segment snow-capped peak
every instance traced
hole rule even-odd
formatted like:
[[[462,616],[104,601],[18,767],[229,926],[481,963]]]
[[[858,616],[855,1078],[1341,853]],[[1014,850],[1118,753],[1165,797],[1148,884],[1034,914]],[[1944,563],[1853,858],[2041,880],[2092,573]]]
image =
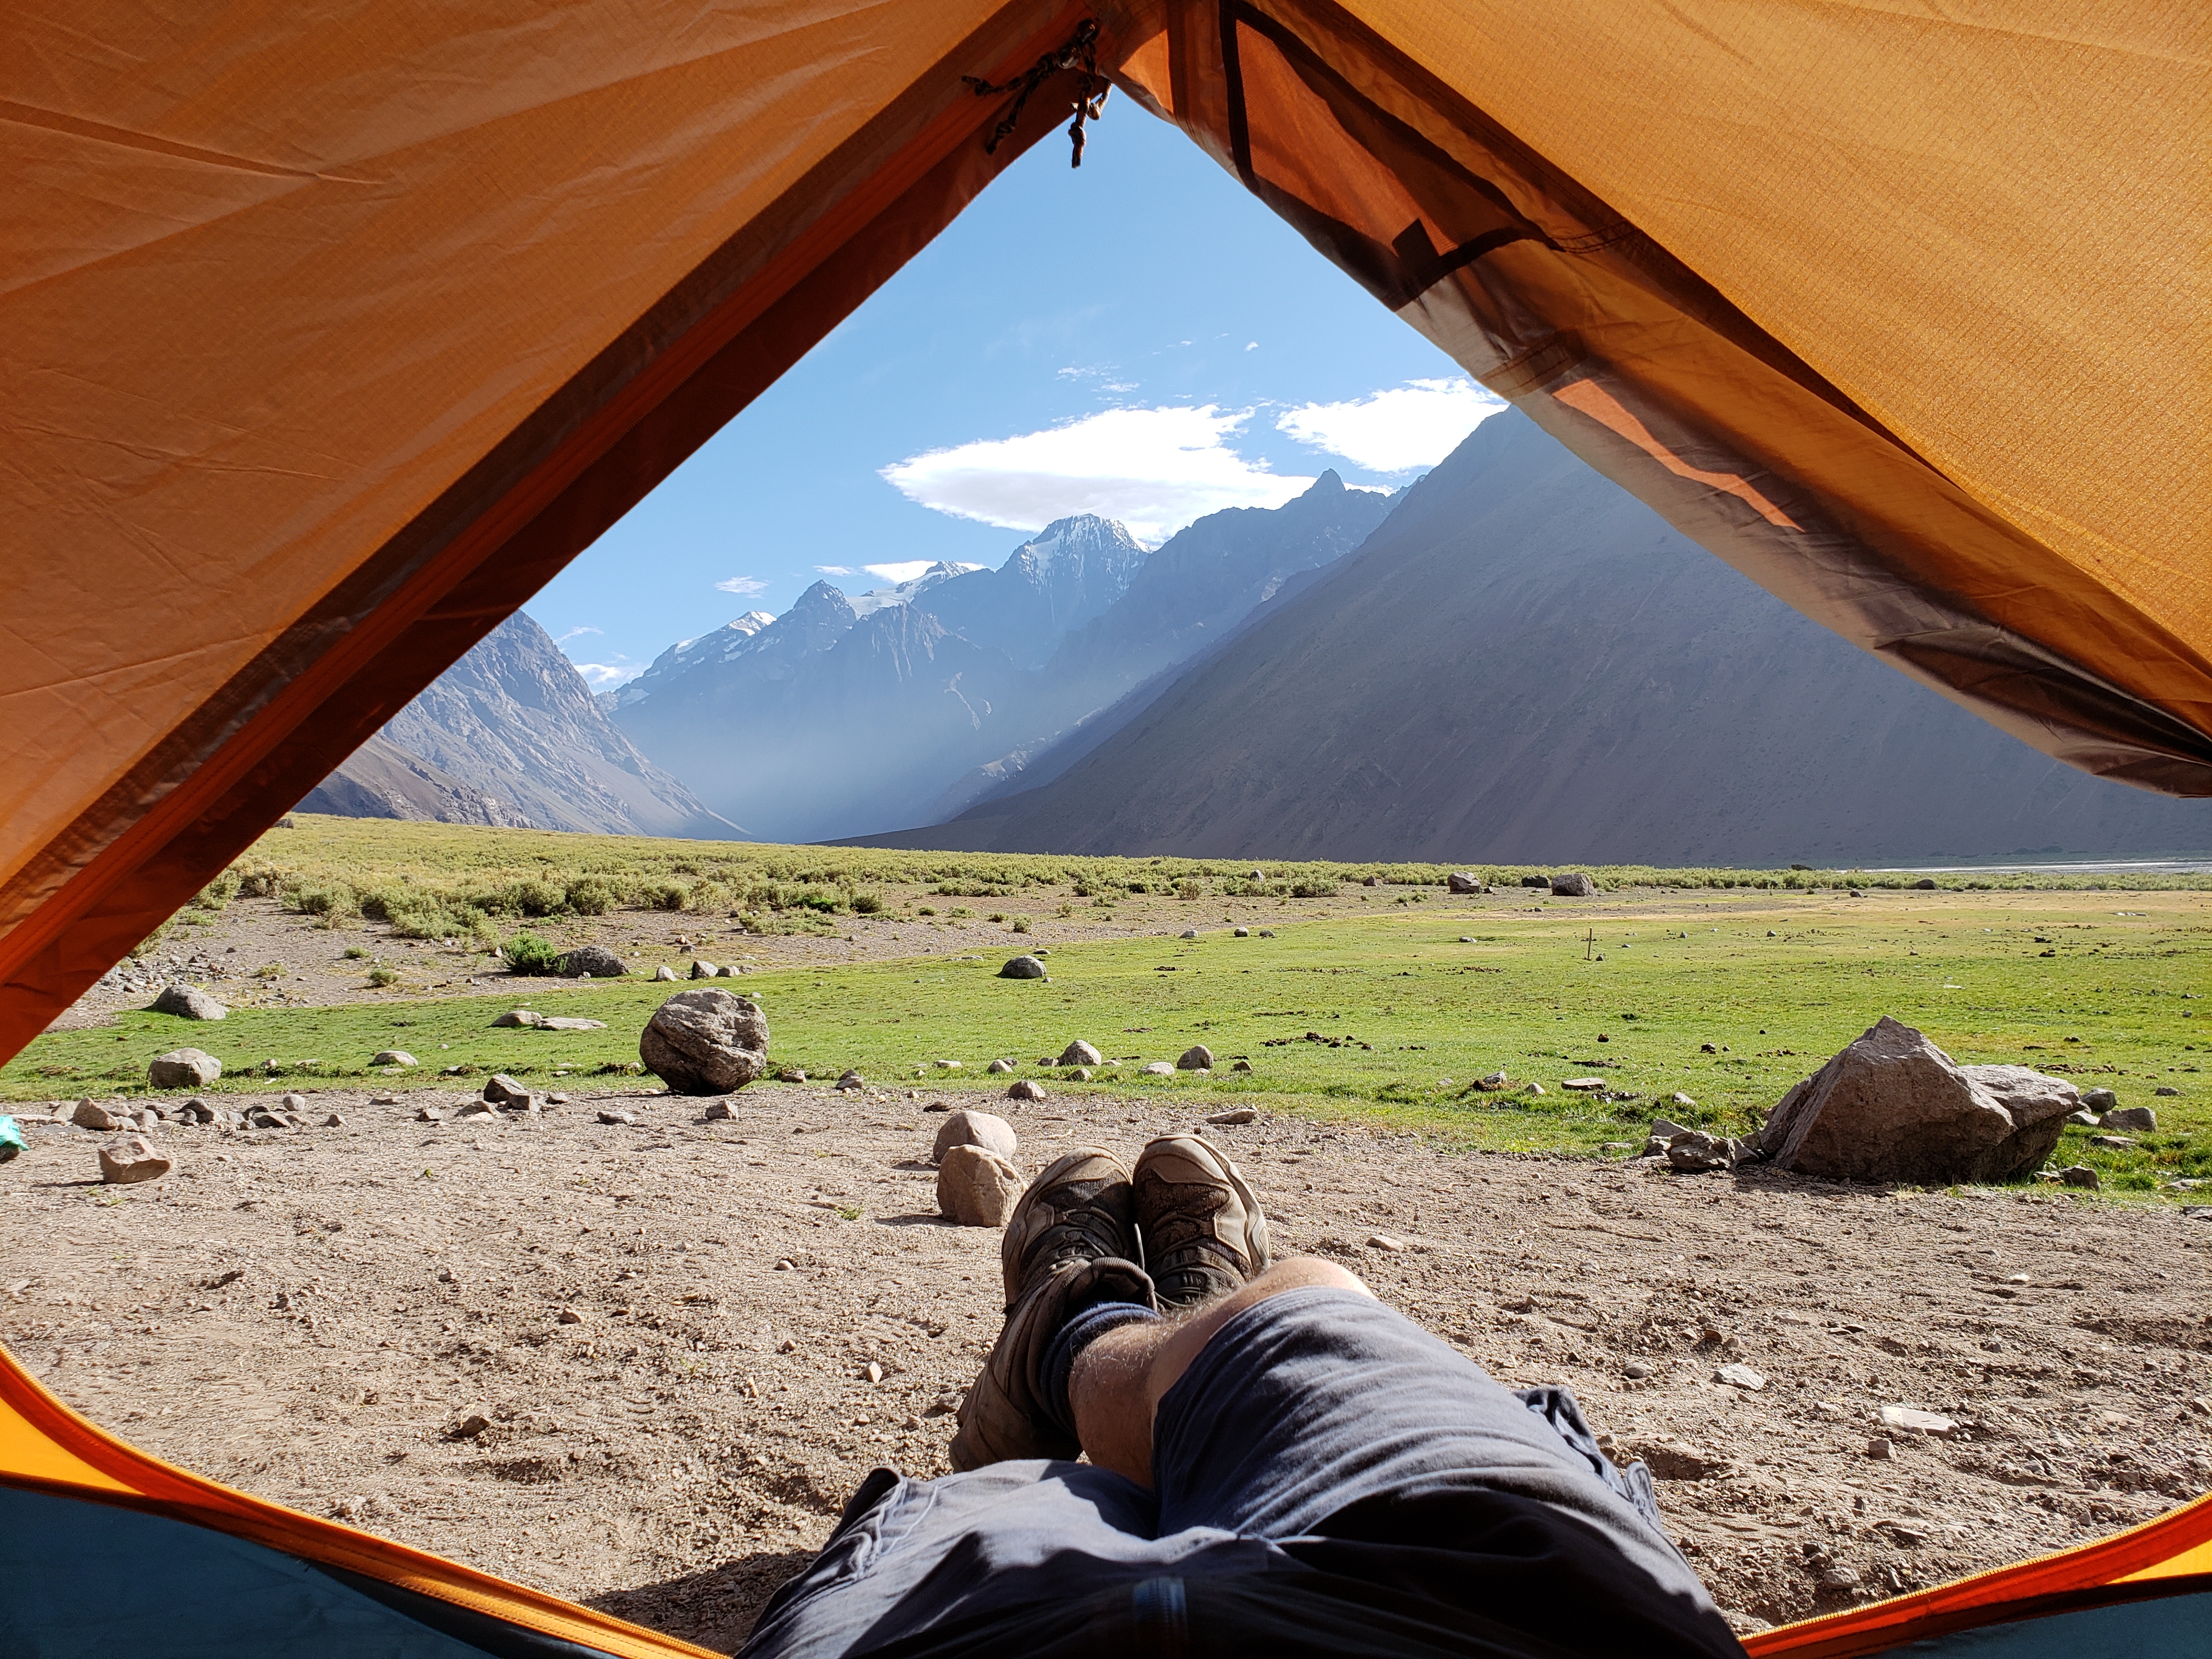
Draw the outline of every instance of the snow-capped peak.
[[[955,578],[984,568],[981,565],[940,560],[915,578],[887,587],[850,597],[849,601],[856,616],[864,617],[890,605],[910,604],[916,596]]]

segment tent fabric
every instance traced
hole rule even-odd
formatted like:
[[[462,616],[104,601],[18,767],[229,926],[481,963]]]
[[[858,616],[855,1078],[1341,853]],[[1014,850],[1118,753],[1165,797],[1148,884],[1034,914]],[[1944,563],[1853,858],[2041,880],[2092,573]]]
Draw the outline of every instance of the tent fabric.
[[[1003,83],[1096,16],[1102,64],[1139,103],[1176,122],[1332,258],[1572,448],[1790,604],[2069,763],[2172,793],[2212,794],[2212,568],[2199,501],[2212,428],[2195,141],[2209,112],[2202,15],[2179,7],[1821,8],[1689,0],[1662,9],[1474,0],[876,0],[726,5],[493,0],[167,14],[100,0],[29,0],[1,16],[0,386],[10,601],[0,613],[0,1054],[13,1051],[279,813],[845,315],[1070,104],[1077,76],[1047,83],[1006,144],[986,145],[1004,102],[972,95],[963,76]]]
[[[2178,794],[2212,795],[2212,452],[2199,139],[2212,112],[2202,9],[2033,0],[2002,7],[1673,0],[1665,7],[1464,0],[759,0],[712,7],[649,0],[318,0],[285,8],[150,9],[106,0],[21,0],[0,14],[0,1058],[13,1054],[320,778],[821,338],[1068,108],[1084,78],[1049,76],[1006,143],[988,143],[1008,106],[963,79],[1004,84],[1097,21],[1099,64],[1137,104],[1177,125],[1329,258],[1583,458],[1786,601],[2051,755],[2095,773]],[[0,1485],[135,1508],[611,1654],[690,1650],[458,1567],[226,1492],[100,1436],[0,1358]],[[1844,1655],[2027,1620],[2149,1619],[2081,1601],[2124,1583],[2197,1595],[2212,1515],[2202,1503],[2118,1540],[1753,1639],[1755,1652]]]
[[[128,1563],[99,1579],[96,1594],[81,1573],[15,1574],[0,1593],[0,1650],[54,1658],[74,1652],[252,1655],[261,1651],[452,1659],[481,1651],[509,1659],[679,1659],[708,1650],[403,1546],[252,1498],[173,1467],[109,1435],[61,1403],[3,1352],[0,1352],[0,1531],[70,1560]],[[80,1551],[66,1547],[77,1534],[96,1540]]]

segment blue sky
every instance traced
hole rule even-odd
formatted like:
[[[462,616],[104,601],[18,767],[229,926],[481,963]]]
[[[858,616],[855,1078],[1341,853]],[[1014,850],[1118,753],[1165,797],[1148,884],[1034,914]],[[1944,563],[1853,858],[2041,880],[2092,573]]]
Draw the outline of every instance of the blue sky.
[[[1075,171],[1061,137],[1042,141],[931,246],[532,600],[528,608],[599,687],[634,675],[667,646],[755,608],[778,613],[823,574],[850,593],[866,591],[939,559],[995,565],[1049,518],[1087,510],[1121,519],[1147,544],[1219,507],[1278,504],[1327,466],[1351,483],[1395,488],[1445,454],[1487,411],[1488,398],[1446,358],[1316,254],[1175,130],[1115,99]]]

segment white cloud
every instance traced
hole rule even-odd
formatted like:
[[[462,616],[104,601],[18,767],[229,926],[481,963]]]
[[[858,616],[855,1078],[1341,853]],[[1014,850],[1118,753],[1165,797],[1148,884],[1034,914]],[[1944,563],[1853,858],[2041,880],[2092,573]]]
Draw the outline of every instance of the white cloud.
[[[845,576],[855,574],[854,568],[835,564],[825,564],[813,567],[817,573],[827,576]]]
[[[577,625],[555,638],[556,645],[564,644],[569,640],[583,635],[600,635],[604,630],[587,625]]]
[[[770,584],[765,580],[748,576],[736,576],[716,582],[714,586],[717,591],[748,597],[766,592]]]
[[[1454,449],[1477,424],[1506,407],[1504,401],[1462,378],[1417,380],[1358,398],[1331,404],[1310,404],[1286,411],[1276,419],[1276,427],[1297,441],[1376,472],[1395,473],[1436,465]]]
[[[635,678],[643,672],[643,665],[627,663],[613,664],[577,663],[574,665],[594,691],[605,690]]]
[[[915,580],[933,568],[936,562],[930,560],[908,561],[872,564],[861,567],[866,573],[890,584],[895,585]]]
[[[1248,352],[1259,349],[1259,343],[1255,340],[1248,343],[1243,349]]]
[[[1034,531],[1062,516],[1089,512],[1122,521],[1139,541],[1154,545],[1200,516],[1230,507],[1279,507],[1309,488],[1312,477],[1279,475],[1237,453],[1226,441],[1243,427],[1252,410],[1224,411],[1210,404],[1200,407],[1115,409],[1092,415],[1046,430],[921,453],[882,469],[880,475],[913,501],[949,514],[1010,529]]]

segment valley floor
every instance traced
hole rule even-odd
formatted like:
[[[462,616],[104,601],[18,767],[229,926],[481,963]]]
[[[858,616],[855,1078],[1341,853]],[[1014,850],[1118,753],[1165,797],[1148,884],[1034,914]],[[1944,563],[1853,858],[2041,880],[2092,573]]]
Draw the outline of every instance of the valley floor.
[[[1082,1142],[1132,1155],[1151,1134],[1190,1127],[1194,1102],[1097,1091],[1022,1109],[975,1091],[756,1085],[722,1122],[658,1092],[576,1093],[543,1118],[428,1124],[416,1109],[464,1101],[453,1085],[374,1105],[365,1088],[316,1090],[308,1131],[156,1130],[177,1169],[151,1186],[100,1187],[91,1132],[34,1124],[0,1218],[9,1276],[0,1340],[70,1405],[155,1453],[264,1497],[369,1529],[716,1648],[734,1647],[775,1586],[806,1561],[871,1467],[939,1474],[955,1404],[998,1329],[997,1232],[940,1224],[927,1162],[936,1102],[1009,1111],[1026,1169]],[[1328,1255],[1508,1384],[1569,1383],[1618,1455],[1651,1462],[1669,1527],[1739,1628],[1748,1630],[2002,1565],[2145,1520],[2212,1486],[2212,1333],[2203,1313],[2212,1224],[2174,1208],[2014,1189],[1941,1193],[1844,1188],[1756,1172],[1677,1177],[1642,1166],[1475,1152],[1412,1134],[1273,1114],[1215,1134],[1260,1188],[1282,1251]],[[1903,1403],[1954,1419],[1947,1438],[1882,1430],[1879,1408]],[[1723,1364],[1749,1365],[1756,1391],[1716,1381]],[[599,1105],[630,1109],[636,1127],[599,1125]]]

